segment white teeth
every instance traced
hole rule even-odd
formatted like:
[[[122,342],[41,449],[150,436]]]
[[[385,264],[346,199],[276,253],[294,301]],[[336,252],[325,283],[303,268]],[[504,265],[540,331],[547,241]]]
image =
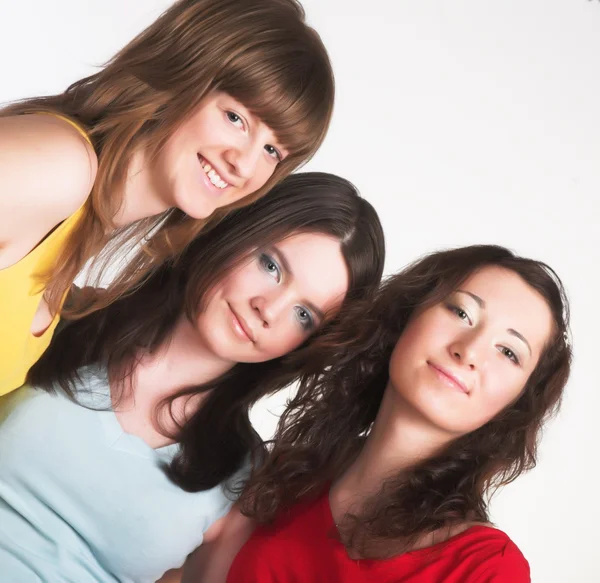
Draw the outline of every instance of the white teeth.
[[[208,174],[209,179],[211,183],[219,188],[223,189],[224,187],[228,185],[220,178],[218,174],[216,174],[212,169]]]
[[[221,179],[217,172],[213,169],[211,165],[203,159],[201,159],[201,166],[204,171],[212,184],[218,188],[223,189],[229,185],[228,183]]]

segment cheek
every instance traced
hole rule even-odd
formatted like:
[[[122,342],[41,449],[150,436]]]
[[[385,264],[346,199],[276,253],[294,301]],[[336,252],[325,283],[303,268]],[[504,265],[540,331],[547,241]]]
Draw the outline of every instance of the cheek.
[[[426,359],[428,350],[428,346],[431,342],[432,335],[436,332],[430,328],[426,319],[422,317],[412,321],[407,325],[397,343],[391,358],[399,363],[406,363],[407,365],[412,361],[415,365],[418,360]]]
[[[188,122],[177,128],[167,141],[163,150],[169,154],[172,157],[182,150],[190,141],[190,138],[193,134],[193,125]]]
[[[461,432],[468,433],[478,429],[490,421],[516,401],[522,395],[527,378],[518,371],[506,370],[501,363],[494,367],[489,367],[480,387],[477,400],[473,402],[468,412],[463,412],[456,423],[464,425]]]
[[[273,331],[268,340],[264,346],[264,352],[268,354],[269,359],[278,358],[296,349],[306,340],[307,336],[295,322],[290,322],[286,321],[281,323],[277,330]]]
[[[495,370],[493,368],[487,371],[486,378],[486,388],[483,393],[483,407],[488,418],[492,418],[516,401],[522,394],[528,377],[526,377],[518,371],[500,370],[505,367],[498,366]]]
[[[390,381],[395,388],[401,392],[406,388],[413,384],[414,379],[411,379],[411,374],[413,370],[412,363],[414,363],[416,355],[415,344],[411,342],[412,334],[404,335],[397,343],[393,351],[390,359],[389,372]]]
[[[196,313],[195,317],[196,323],[199,328],[200,329],[214,321],[215,316],[218,312],[219,302],[222,296],[222,291],[220,287],[216,287],[206,295],[202,304],[198,303],[196,307]]]
[[[157,154],[152,163],[152,170],[155,176],[163,181],[171,179],[167,177],[172,176],[176,168],[178,145],[177,135],[172,135],[167,141],[164,146]]]
[[[259,162],[256,168],[256,170],[250,182],[252,193],[260,189],[267,183],[274,173],[276,168],[276,165],[272,163],[267,159],[263,157]]]
[[[251,298],[258,293],[265,286],[266,278],[254,261],[252,263],[242,267],[222,280],[219,286],[224,296],[235,298]]]
[[[223,135],[223,129],[219,126],[217,118],[213,120],[204,115],[198,115],[191,119],[177,130],[174,135],[177,145],[181,149],[192,149],[201,151],[201,148],[208,147],[219,143],[219,135]]]
[[[187,132],[194,134],[203,133],[208,131],[212,128],[218,127],[217,123],[219,120],[219,112],[213,108],[202,108],[195,113],[183,127],[185,127]]]

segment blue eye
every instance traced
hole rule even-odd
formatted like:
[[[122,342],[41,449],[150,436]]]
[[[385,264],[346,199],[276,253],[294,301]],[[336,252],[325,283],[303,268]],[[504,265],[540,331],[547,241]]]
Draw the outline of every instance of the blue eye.
[[[265,253],[262,253],[259,258],[259,262],[262,269],[274,277],[274,278],[278,283],[281,279],[281,270],[277,262],[270,256]]]
[[[230,111],[226,111],[226,115],[229,121],[234,124],[234,125],[239,123],[238,122],[243,124],[242,119],[239,115],[234,112]]]
[[[500,348],[500,352],[503,354],[516,365],[520,365],[520,362],[518,356],[510,349],[506,347],[502,346]]]
[[[314,320],[310,312],[305,308],[299,306],[295,308],[297,317],[302,326],[304,330],[312,330],[314,327]]]

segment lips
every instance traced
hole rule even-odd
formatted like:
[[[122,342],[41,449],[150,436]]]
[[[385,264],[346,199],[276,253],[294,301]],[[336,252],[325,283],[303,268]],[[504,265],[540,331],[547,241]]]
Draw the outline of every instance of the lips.
[[[471,393],[465,382],[457,375],[453,373],[449,370],[441,366],[434,363],[428,361],[427,364],[444,380],[448,383],[452,385],[459,390],[468,395]]]
[[[233,317],[233,324],[234,330],[239,337],[246,340],[250,341],[254,343],[255,339],[252,330],[248,325],[246,321],[239,315],[235,311],[229,304],[228,305]]]

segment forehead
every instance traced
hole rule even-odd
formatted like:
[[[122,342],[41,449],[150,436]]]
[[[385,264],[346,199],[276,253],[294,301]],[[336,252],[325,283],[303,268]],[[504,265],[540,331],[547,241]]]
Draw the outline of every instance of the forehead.
[[[284,239],[275,245],[285,256],[293,275],[293,282],[298,292],[303,298],[312,302],[324,312],[336,307],[341,303],[348,288],[349,278],[348,272],[339,241],[328,235],[317,233],[298,233]]]
[[[549,307],[543,296],[522,279],[519,275],[512,271],[500,267],[490,266],[482,269],[469,276],[465,282],[459,286],[460,290],[468,292],[477,296],[485,302],[484,311],[486,319],[506,329],[515,329],[525,336],[531,345],[534,352],[539,355],[551,335],[553,323],[552,315]]]

